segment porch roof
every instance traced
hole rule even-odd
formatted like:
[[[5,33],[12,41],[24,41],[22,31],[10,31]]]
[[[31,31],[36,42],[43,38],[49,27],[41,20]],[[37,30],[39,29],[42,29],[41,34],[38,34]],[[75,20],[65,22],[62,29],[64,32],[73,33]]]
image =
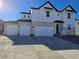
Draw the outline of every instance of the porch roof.
[[[57,20],[53,22],[57,23],[64,23],[64,21],[60,20]]]

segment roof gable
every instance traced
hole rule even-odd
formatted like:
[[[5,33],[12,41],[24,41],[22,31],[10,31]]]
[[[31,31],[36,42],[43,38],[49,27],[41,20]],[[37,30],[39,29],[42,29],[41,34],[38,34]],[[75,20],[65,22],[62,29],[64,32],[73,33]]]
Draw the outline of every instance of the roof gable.
[[[47,2],[42,5],[41,6],[37,8],[31,7],[31,9],[39,9],[43,7],[44,5],[48,4],[58,12],[63,12],[64,10],[68,10],[68,11],[77,13],[75,9],[70,5],[69,5],[62,10],[59,10],[52,5],[48,0]],[[50,6],[49,9],[51,9]]]
[[[57,11],[58,11],[48,0],[47,2],[40,6],[41,7],[36,8],[30,7],[33,9],[39,9],[46,5],[47,4],[48,4]],[[49,8],[50,8],[50,7],[49,6]]]
[[[52,7],[57,11],[58,11],[49,1],[45,3],[39,7],[39,9],[45,5],[48,4]]]
[[[69,6],[67,9],[68,10],[72,10]]]
[[[66,10],[77,13],[75,9],[70,5],[69,5],[62,10],[62,11]]]

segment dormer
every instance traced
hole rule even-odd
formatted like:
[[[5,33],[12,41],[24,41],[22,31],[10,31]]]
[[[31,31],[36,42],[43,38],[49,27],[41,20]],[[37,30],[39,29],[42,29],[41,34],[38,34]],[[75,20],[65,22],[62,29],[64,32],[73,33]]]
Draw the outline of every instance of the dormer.
[[[21,19],[29,19],[27,20],[31,19],[31,13],[29,12],[21,12],[20,15],[21,15]]]

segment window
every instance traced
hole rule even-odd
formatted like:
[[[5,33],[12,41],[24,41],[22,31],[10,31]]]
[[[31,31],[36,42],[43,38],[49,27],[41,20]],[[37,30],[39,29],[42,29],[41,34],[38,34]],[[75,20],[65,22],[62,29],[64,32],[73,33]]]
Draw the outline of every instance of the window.
[[[26,18],[26,15],[24,15],[24,18]]]
[[[71,28],[70,24],[69,26],[68,24],[68,30],[72,29]]]
[[[68,19],[72,18],[71,17],[71,14],[69,12],[68,14]]]
[[[28,15],[28,18],[30,18],[30,15]]]
[[[50,15],[50,11],[46,11],[46,17],[49,17]]]

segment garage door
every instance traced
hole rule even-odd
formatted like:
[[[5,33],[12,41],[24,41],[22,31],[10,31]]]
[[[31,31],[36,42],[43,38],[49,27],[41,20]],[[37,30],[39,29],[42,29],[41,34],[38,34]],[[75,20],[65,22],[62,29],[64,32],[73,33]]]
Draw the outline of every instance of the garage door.
[[[35,27],[35,36],[53,36],[54,34],[54,32],[52,31],[54,31],[53,28],[54,27]]]
[[[18,29],[17,25],[7,25],[6,30],[6,35],[15,35],[15,37],[18,33]]]
[[[30,26],[26,26],[22,25],[21,27],[20,25],[20,36],[30,36]]]

